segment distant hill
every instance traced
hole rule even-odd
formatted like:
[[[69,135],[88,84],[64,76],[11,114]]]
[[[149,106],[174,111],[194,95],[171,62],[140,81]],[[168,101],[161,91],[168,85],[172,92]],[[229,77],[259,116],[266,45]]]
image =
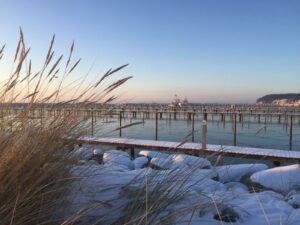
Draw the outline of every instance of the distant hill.
[[[299,104],[300,100],[300,93],[287,93],[285,94],[272,94],[266,95],[260,98],[258,98],[256,102],[262,104],[276,104],[280,105],[291,104]]]

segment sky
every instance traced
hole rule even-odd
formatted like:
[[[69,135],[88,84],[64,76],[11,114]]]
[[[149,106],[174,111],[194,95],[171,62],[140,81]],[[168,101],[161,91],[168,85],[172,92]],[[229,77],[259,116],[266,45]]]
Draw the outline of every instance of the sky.
[[[128,67],[121,71],[117,76],[134,76],[120,90],[123,100],[130,102],[170,102],[176,93],[180,98],[186,96],[190,102],[217,103],[254,103],[257,98],[270,93],[298,93],[300,80],[300,1],[295,0],[154,0],[47,0],[0,0],[1,9],[0,18],[0,45],[7,43],[6,53],[13,56],[19,36],[18,29],[22,27],[26,41],[31,46],[31,59],[38,65],[48,48],[52,35],[56,34],[55,48],[58,53],[67,53],[73,40],[75,40],[75,56],[83,58],[80,66],[73,76],[78,77],[87,72],[91,66],[95,75],[104,73],[107,69],[129,63]],[[4,63],[0,65],[0,76],[4,77],[10,67]]]

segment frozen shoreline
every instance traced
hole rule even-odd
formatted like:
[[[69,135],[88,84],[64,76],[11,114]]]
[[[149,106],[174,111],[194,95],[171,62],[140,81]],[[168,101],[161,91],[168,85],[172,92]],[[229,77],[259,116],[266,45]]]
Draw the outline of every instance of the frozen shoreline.
[[[207,159],[183,154],[168,154],[152,151],[141,151],[136,159],[132,160],[126,152],[115,150],[111,150],[104,152],[97,150],[93,153],[91,149],[83,147],[74,151],[79,156],[80,162],[73,170],[73,175],[85,177],[78,182],[75,182],[69,197],[71,202],[68,214],[94,204],[93,208],[87,211],[81,218],[82,222],[90,222],[97,219],[106,224],[127,222],[124,220],[140,219],[137,221],[144,221],[146,208],[145,203],[147,198],[149,211],[147,217],[148,224],[166,220],[170,224],[239,224],[243,225],[258,224],[300,224],[300,178],[300,169],[299,165],[284,166],[270,169],[266,164],[239,164],[213,167]]]

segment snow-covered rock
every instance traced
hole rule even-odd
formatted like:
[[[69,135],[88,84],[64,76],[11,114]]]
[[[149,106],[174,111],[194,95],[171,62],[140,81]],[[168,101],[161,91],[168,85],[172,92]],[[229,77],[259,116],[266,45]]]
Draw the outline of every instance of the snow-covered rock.
[[[279,192],[286,193],[290,192],[291,191],[300,187],[300,169],[299,165],[290,165],[288,166],[278,167],[258,172],[253,174],[250,178],[253,182],[257,183],[267,188],[269,188]]]
[[[211,197],[211,198],[216,200],[225,198],[226,190],[226,189],[225,185],[217,181],[211,179],[205,178],[199,182],[197,182],[193,185],[193,189],[199,193],[204,194]]]
[[[72,175],[80,179],[75,179],[68,195],[68,207],[62,207],[60,210],[66,215],[72,216],[81,210],[88,209],[77,222],[80,224],[95,224],[96,220],[99,225],[99,218],[101,218],[101,224],[113,224],[122,214],[129,201],[124,194],[123,188],[131,183],[142,183],[144,175],[148,173],[152,169],[148,168],[137,170],[125,170],[121,171],[118,167],[102,165],[82,165],[74,167],[71,171]]]
[[[169,154],[155,151],[154,151],[143,150],[139,152],[139,156],[144,156],[151,159],[155,157],[157,158],[161,158],[165,159],[169,157],[170,156]]]
[[[100,165],[99,162],[92,159],[88,160],[83,159],[78,161],[78,165]]]
[[[191,175],[196,176],[194,177],[201,178],[201,177],[206,178],[213,179],[218,181],[218,172],[217,174],[214,170],[210,169],[201,169],[197,168],[195,169],[190,169],[188,170],[190,174]]]
[[[84,145],[80,147],[76,146],[72,153],[76,156],[81,159],[87,159],[93,156],[93,152],[92,148],[86,145]]]
[[[300,203],[300,192],[289,190],[296,189],[300,181],[300,171],[297,165],[269,169],[263,164],[245,164],[225,166],[219,166],[215,168],[205,169],[211,167],[210,162],[203,158],[181,154],[171,154],[149,151],[141,151],[139,157],[132,161],[128,153],[116,150],[111,150],[103,153],[103,165],[83,158],[71,171],[72,175],[80,179],[75,180],[70,192],[68,207],[63,207],[71,215],[86,207],[91,207],[78,222],[82,224],[93,224],[101,217],[101,224],[111,224],[121,222],[117,219],[122,216],[134,202],[145,201],[145,190],[149,192],[150,204],[154,199],[150,199],[163,194],[169,205],[160,209],[153,219],[150,214],[148,220],[158,224],[161,218],[170,218],[169,224],[226,225],[232,224],[241,225],[264,224],[277,224],[296,225],[300,224],[300,210],[293,209]],[[272,191],[265,191],[257,193],[249,193],[246,185],[239,182],[244,177],[268,188],[285,193],[290,193],[285,197],[279,193]],[[151,164],[161,169],[143,168],[150,160]],[[156,204],[164,204],[162,199]],[[136,214],[144,213],[144,209]],[[93,154],[92,148],[89,153]]]
[[[103,155],[103,161],[104,165],[114,167],[119,167],[119,168],[132,170],[134,169],[134,165],[128,153],[123,151],[117,150],[108,150],[110,151],[106,151]]]
[[[102,149],[96,148],[94,149],[93,150],[93,155],[103,155],[103,153],[104,153]]]
[[[248,175],[249,176],[256,172],[260,171],[265,170],[269,167],[268,166],[264,164],[238,164],[234,165],[216,166],[216,171],[219,175],[219,181],[223,183],[230,182],[237,182],[241,180],[241,178]]]
[[[183,168],[189,168],[191,169],[196,168],[194,169],[201,168],[211,168],[211,163],[207,160],[203,158],[199,157],[181,154],[175,154],[167,155],[163,153],[162,154],[164,155],[157,154],[153,154],[147,153],[147,154],[149,158],[149,154],[151,155],[151,159],[150,163],[155,166],[161,169],[175,169],[180,167]],[[146,155],[144,151],[142,154]]]
[[[208,160],[201,157],[191,156],[192,155],[178,154],[174,154],[170,155],[170,157],[173,161],[180,162],[184,163],[185,164],[189,167],[206,168],[211,168],[211,164]]]
[[[159,169],[170,170],[179,168],[184,169],[188,169],[186,165],[184,163],[176,161],[171,160],[170,157],[166,158],[153,157],[150,162],[151,165]]]
[[[259,224],[286,224],[282,222],[287,220],[289,216],[293,209],[288,203],[284,201],[284,197],[276,192],[270,191],[266,191],[258,193],[248,193],[242,194],[236,197],[236,196],[230,200],[224,202],[224,204],[230,207],[235,210],[238,214],[240,219],[239,220],[240,224],[246,225]]]
[[[234,194],[241,194],[248,193],[248,187],[245,185],[239,182],[229,182],[225,184],[225,185],[227,189],[227,191],[229,191],[233,193]]]
[[[225,224],[223,225],[232,224],[244,225],[263,224],[269,224],[274,225],[286,224],[292,214],[296,220],[297,216],[292,207],[283,200],[283,196],[272,191],[265,191],[267,192],[255,193],[246,193],[230,197],[225,194],[222,199],[220,198],[216,198],[212,194],[211,196],[197,195],[197,193],[193,193],[193,199],[191,203],[188,197],[175,204],[183,207],[177,209],[178,212],[185,210],[182,209],[190,208],[190,210],[186,210],[186,213],[179,214],[175,214],[175,217],[170,224],[183,225],[183,224],[216,225]],[[193,203],[199,201],[198,205]],[[195,206],[194,210],[190,207]],[[222,221],[219,220],[221,216]],[[292,224],[296,225],[297,223]]]
[[[145,167],[148,163],[149,161],[147,157],[137,157],[137,158],[133,160],[134,165],[134,169],[141,169]]]
[[[300,223],[300,209],[296,209],[292,211],[289,216],[287,220],[283,223],[281,224],[288,225],[299,225]]]
[[[300,208],[300,192],[298,191],[294,191],[290,192],[286,197],[286,200],[289,204],[295,208]]]

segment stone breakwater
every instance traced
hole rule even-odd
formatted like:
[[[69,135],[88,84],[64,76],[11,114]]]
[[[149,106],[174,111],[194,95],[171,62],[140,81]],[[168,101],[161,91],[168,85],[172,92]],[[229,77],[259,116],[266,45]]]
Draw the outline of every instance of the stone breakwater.
[[[300,224],[300,169],[299,165],[293,165],[271,168],[264,164],[242,164],[213,166],[210,161],[204,158],[182,154],[169,154],[152,151],[140,151],[137,158],[131,159],[127,152],[116,150],[103,151],[98,149],[93,150],[85,146],[73,151],[78,156],[78,163],[72,170],[73,176],[82,176],[79,181],[74,182],[69,198],[70,204],[65,213],[70,214],[84,208],[88,209],[79,220],[84,224],[99,221],[103,224],[121,224],[130,220],[137,222],[145,220],[147,211],[147,223],[170,224],[201,224],[205,225],[230,224],[250,225],[255,224]]]

